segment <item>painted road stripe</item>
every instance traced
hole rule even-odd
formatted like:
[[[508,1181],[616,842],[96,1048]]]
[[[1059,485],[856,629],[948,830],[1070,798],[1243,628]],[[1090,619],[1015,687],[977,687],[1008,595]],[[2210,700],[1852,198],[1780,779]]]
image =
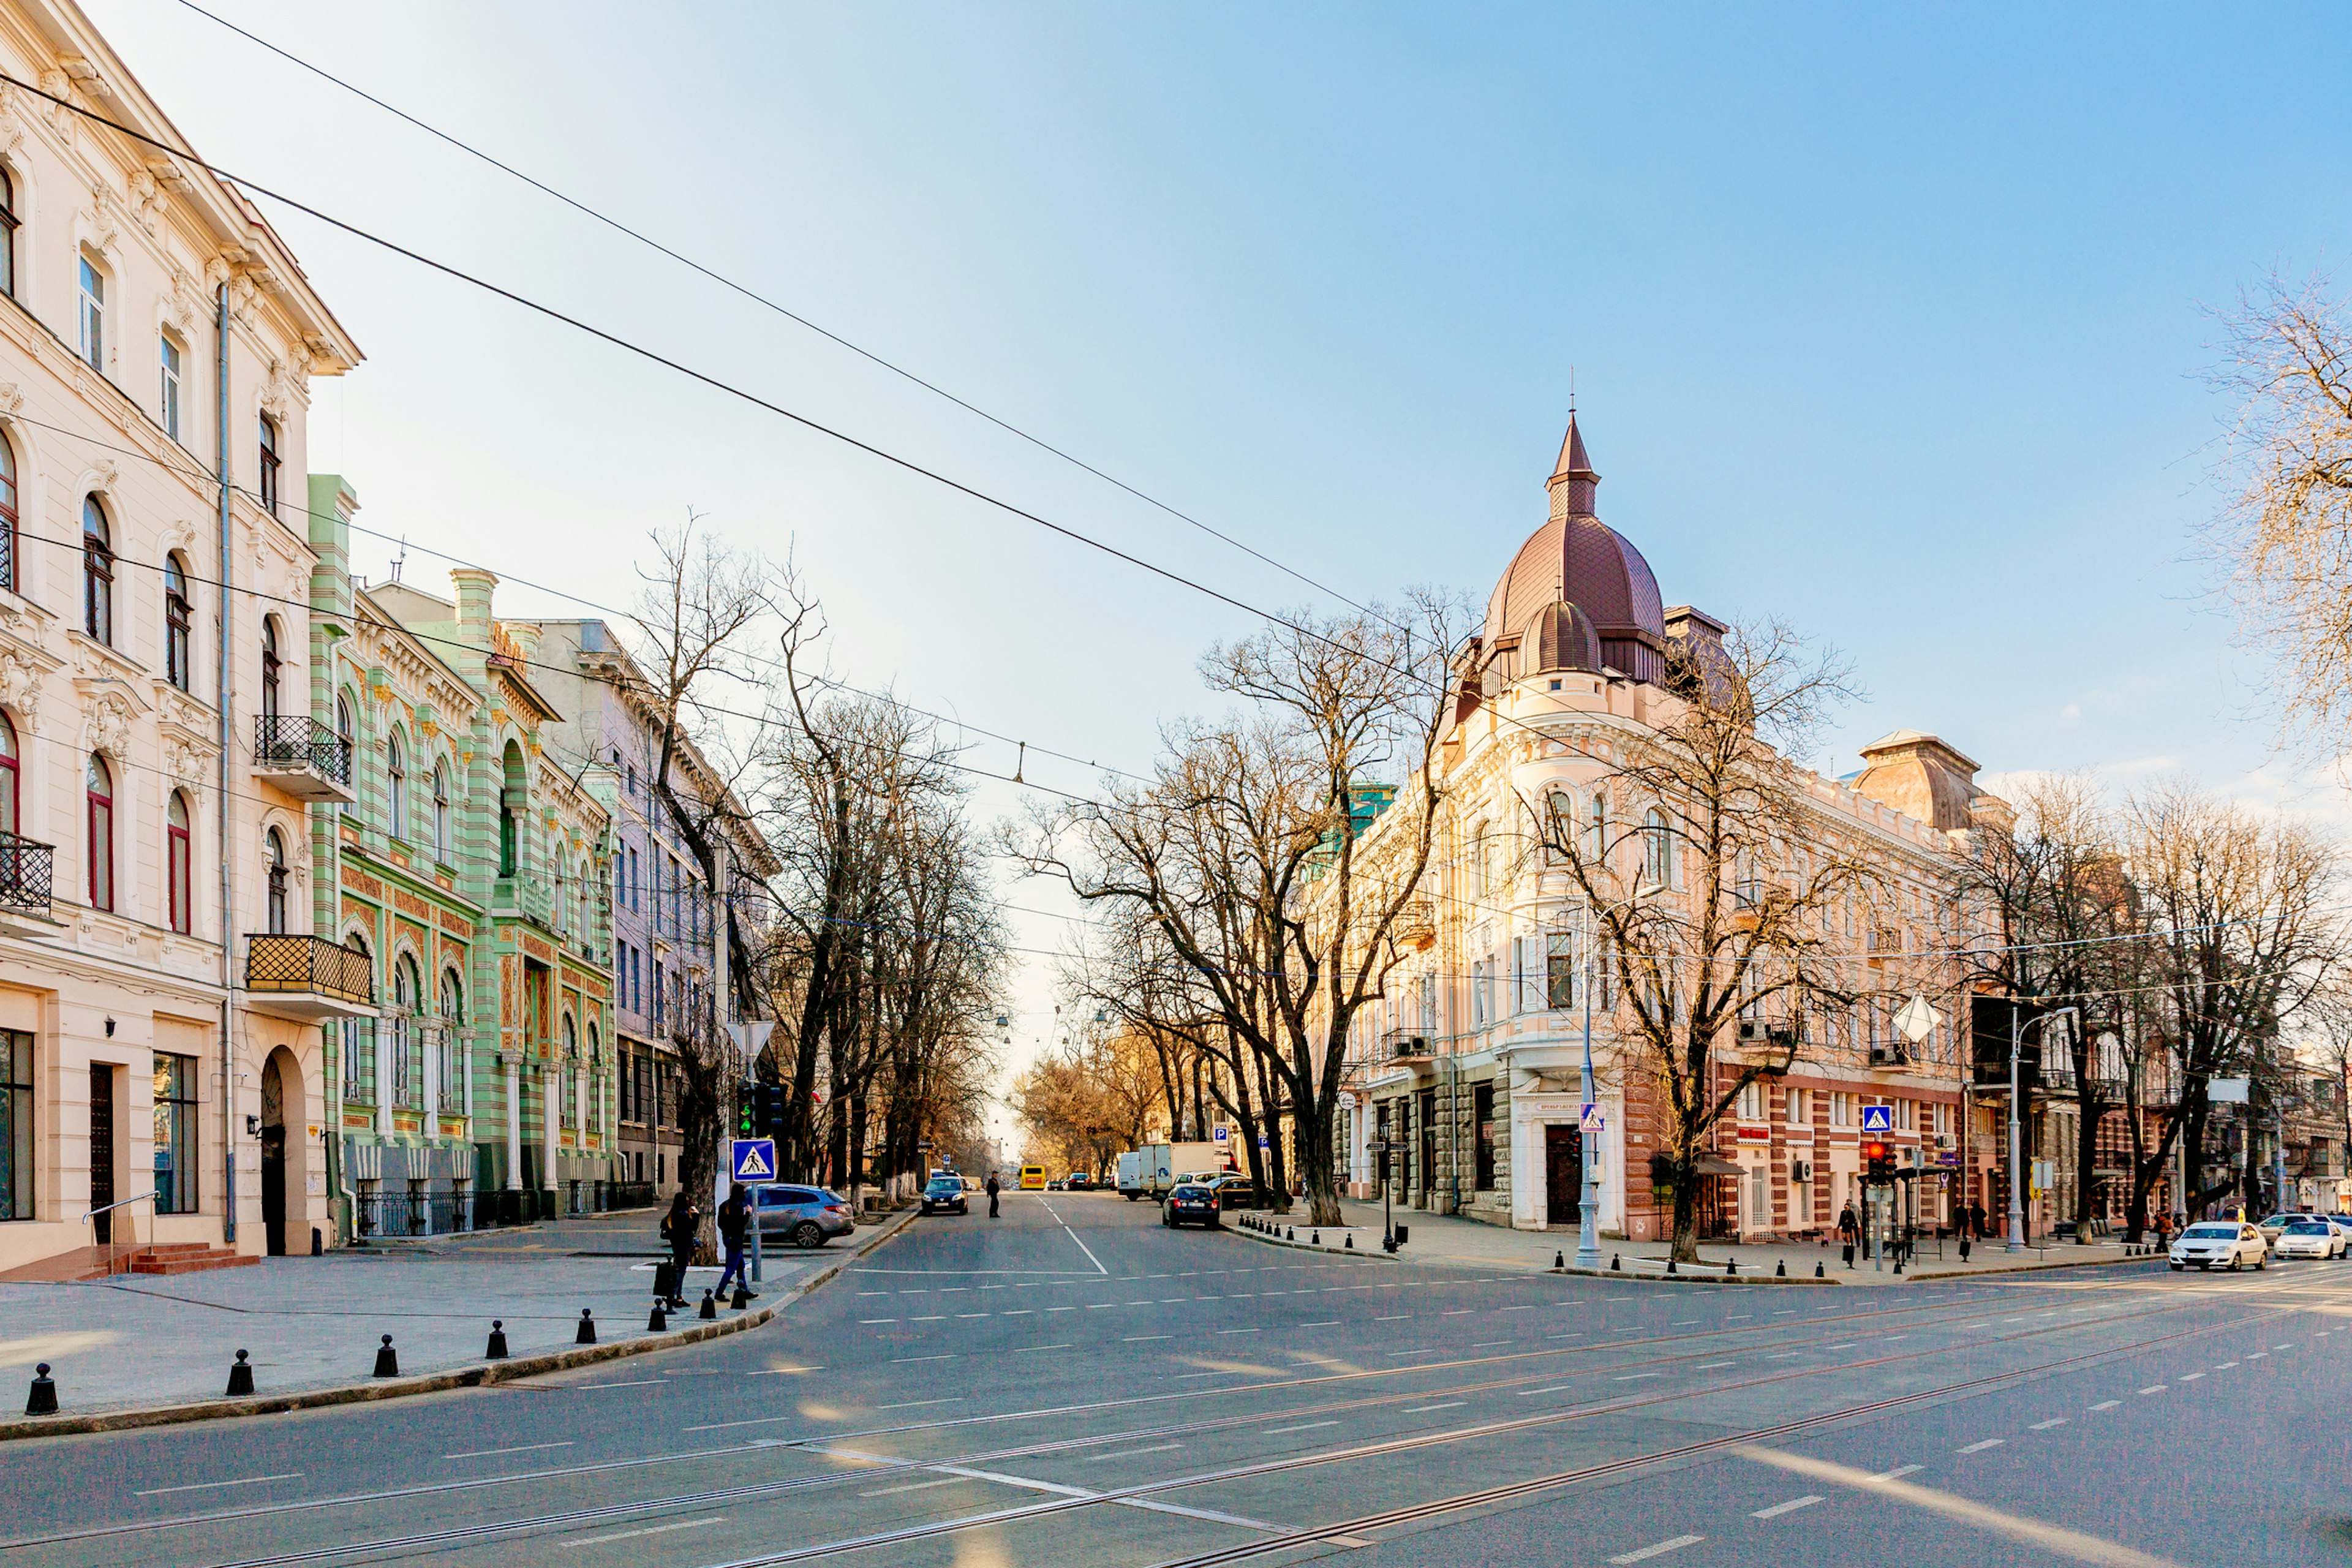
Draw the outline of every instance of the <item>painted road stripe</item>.
[[[1639,1373],[1620,1375],[1615,1377],[1612,1381],[1633,1381],[1661,1377],[1665,1374],[1660,1373],[1650,1372]]]
[[[236,1487],[300,1478],[303,1471],[204,1483],[196,1483],[135,1491],[134,1496],[142,1497],[175,1494],[205,1489]]]
[[[1907,1464],[1886,1471],[1873,1475],[1868,1479],[1874,1481],[1885,1481],[1896,1479],[1921,1470],[1925,1468],[1917,1464]]]
[[[955,1359],[954,1353],[951,1352],[908,1358],[896,1358],[891,1364],[907,1364],[949,1359]]]
[[[1708,1363],[1701,1363],[1694,1370],[1713,1370],[1735,1365],[1735,1362],[1727,1361]]]
[[[698,1519],[643,1527],[580,1539],[571,1544],[580,1545],[607,1542],[698,1527],[723,1521],[724,1515],[713,1515]]]
[[[2067,1418],[2056,1417],[2031,1425],[2028,1430],[2040,1431],[2046,1430],[2067,1424]]]
[[[1261,1434],[1269,1436],[1283,1435],[1336,1426],[1339,1424],[1337,1420],[1327,1420],[1312,1423],[1303,1424],[1272,1429],[1262,1429]]]
[[[929,1489],[956,1484],[965,1478],[951,1477],[936,1479],[908,1483],[858,1492],[859,1498],[876,1498]]]
[[[2193,1381],[2200,1379],[2207,1374],[2201,1372],[2179,1374],[2177,1381]]]
[[[2102,1411],[2116,1407],[2122,1403],[2118,1400],[2107,1400],[2088,1407],[2092,1411]]]
[[[922,1407],[945,1404],[963,1402],[961,1396],[950,1397],[913,1402],[905,1402],[886,1405],[871,1407],[878,1411],[882,1411]]]
[[[2141,1388],[2137,1392],[2142,1395],[2147,1395],[2166,1391],[2168,1385],[2165,1384],[2157,1384]]]
[[[1016,1347],[1013,1353],[1025,1353],[1073,1347],[1070,1342],[1052,1344],[1024,1347]]]
[[[1125,1337],[1121,1342],[1145,1342],[1168,1340],[1174,1336],[1165,1334]]]
[[[1609,1563],[1618,1565],[1634,1564],[1701,1542],[1706,1538],[1698,1535],[1682,1535],[1666,1540],[1638,1550],[1609,1558]]]
[[[1957,1454],[1969,1455],[1980,1452],[2003,1445],[2006,1439],[1990,1438],[1954,1450]]]
[[[1084,1462],[1096,1463],[1178,1449],[1183,1446],[1176,1441],[1124,1450],[1090,1457]]]
[[[1821,1502],[1825,1500],[1821,1496],[1810,1494],[1753,1511],[1750,1517],[1761,1520],[1773,1519]]]
[[[1406,1408],[1400,1413],[1415,1414],[1461,1407],[1468,1402],[1454,1401]]]
[[[563,1447],[574,1446],[573,1439],[494,1449],[446,1454],[441,1457],[447,1461],[499,1456]]]
[[[882,1319],[864,1320],[859,1321],[861,1326],[866,1326],[896,1323],[899,1320],[893,1318],[886,1318]]]

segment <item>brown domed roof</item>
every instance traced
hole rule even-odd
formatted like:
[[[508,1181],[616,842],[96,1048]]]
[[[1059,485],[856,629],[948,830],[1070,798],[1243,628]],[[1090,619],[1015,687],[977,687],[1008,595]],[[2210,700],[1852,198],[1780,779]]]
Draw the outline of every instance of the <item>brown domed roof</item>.
[[[1654,575],[1640,552],[1589,511],[1597,478],[1572,416],[1559,466],[1549,483],[1556,514],[1527,540],[1490,596],[1484,644],[1491,650],[1507,634],[1525,628],[1548,607],[1564,603],[1580,611],[1601,644],[1601,661],[1639,679],[1654,680],[1663,675],[1663,661],[1656,657],[1665,633],[1662,599]]]
[[[1576,605],[1559,601],[1538,611],[1523,629],[1518,647],[1518,668],[1530,675],[1559,670],[1597,672],[1601,667],[1599,638],[1589,617]]]

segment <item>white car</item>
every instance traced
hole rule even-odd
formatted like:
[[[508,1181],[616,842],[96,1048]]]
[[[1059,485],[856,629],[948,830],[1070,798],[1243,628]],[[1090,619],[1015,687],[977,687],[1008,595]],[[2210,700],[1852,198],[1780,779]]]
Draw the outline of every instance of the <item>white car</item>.
[[[2183,1231],[2169,1251],[2170,1267],[2176,1272],[2192,1264],[2206,1269],[2221,1266],[2234,1271],[2249,1261],[2258,1270],[2265,1268],[2269,1248],[2259,1228],[2242,1221],[2208,1221],[2192,1225]]]
[[[2325,1259],[2344,1256],[2347,1239],[2342,1232],[2323,1218],[2294,1218],[2286,1225],[2271,1249],[2280,1258],[2303,1258]]]

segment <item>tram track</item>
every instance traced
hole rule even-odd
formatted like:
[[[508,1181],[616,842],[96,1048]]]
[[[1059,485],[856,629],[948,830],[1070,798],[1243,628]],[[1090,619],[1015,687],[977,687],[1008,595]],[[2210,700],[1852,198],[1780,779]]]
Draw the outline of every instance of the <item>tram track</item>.
[[[1436,1396],[1440,1390],[1423,1390],[1270,1414],[1265,1411],[952,1456],[896,1459],[815,1474],[478,1523],[294,1550],[223,1563],[217,1568],[291,1568],[294,1564],[330,1563],[368,1555],[431,1550],[604,1524],[651,1514],[771,1500],[844,1482],[1074,1451],[1084,1447],[1258,1424],[1285,1415],[1370,1407]],[[1916,1360],[1916,1350],[1828,1366],[1793,1368],[1753,1378],[1715,1384],[1703,1390],[1664,1390],[1500,1421],[1486,1422],[1142,1484],[801,1548],[791,1553],[749,1561],[782,1563],[856,1552],[1009,1521],[1049,1516],[1079,1508],[1149,1499],[1162,1491],[1582,1421],[1696,1397],[1762,1388]],[[2009,1382],[2103,1357],[2131,1354],[2153,1344],[2264,1320],[2246,1317],[1959,1382],[1902,1397],[1898,1404]],[[1979,1342],[1981,1346],[2012,1344],[2068,1331],[2124,1323],[2210,1303],[2201,1297],[2092,1320],[2049,1323]],[[752,1445],[731,1452],[793,1447],[818,1453],[871,1434],[833,1433]],[[1244,1385],[1226,1394],[1396,1373],[1395,1368],[1274,1385]],[[1486,1392],[1539,1379],[1540,1375],[1450,1387],[1444,1393]],[[1689,1358],[1678,1356],[1612,1364],[1578,1376]],[[1803,1421],[1811,1426],[1841,1417],[1834,1412]],[[972,1424],[968,1422],[921,1424],[928,1428]],[[1643,1464],[1675,1457],[1669,1453],[1636,1461]],[[274,1511],[262,1508],[238,1511],[239,1516]],[[1673,1336],[1678,1339],[1721,1338],[1714,1334]],[[2265,1317],[2288,1315],[2298,1309],[2284,1308]]]

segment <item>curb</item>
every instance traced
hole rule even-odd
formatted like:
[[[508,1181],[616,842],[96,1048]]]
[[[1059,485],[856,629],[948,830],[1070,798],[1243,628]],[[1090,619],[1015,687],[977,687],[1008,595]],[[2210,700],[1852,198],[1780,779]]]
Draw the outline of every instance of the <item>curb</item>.
[[[1948,1279],[1976,1278],[1980,1276],[2042,1272],[2077,1268],[2147,1264],[2165,1261],[2162,1254],[2137,1257],[2095,1258],[2057,1262],[2045,1262],[1961,1270],[1950,1270],[1929,1274],[1916,1274],[1906,1277],[1923,1279]]]
[[[1239,1226],[1223,1226],[1233,1234],[1258,1243],[1289,1249],[1307,1251],[1346,1258],[1357,1258],[1391,1263],[1404,1261],[1402,1257],[1390,1255],[1377,1248],[1359,1249],[1286,1239],[1275,1235]]]
[[[782,1308],[829,1281],[848,1263],[867,1255],[904,1229],[918,1211],[908,1208],[875,1227],[873,1238],[787,1288],[772,1303],[740,1316],[660,1335],[641,1335],[625,1340],[465,1366],[440,1373],[251,1398],[221,1398],[174,1405],[44,1417],[0,1418],[0,1442],[61,1435],[101,1433],[379,1401],[461,1388],[493,1386],[548,1373],[689,1345],[755,1329],[770,1321]]]
[[[1637,1272],[1633,1270],[1587,1269],[1572,1266],[1543,1269],[1546,1274],[1601,1279],[1615,1283],[1633,1282],[1677,1286],[1692,1284],[1740,1287],[1751,1285],[1824,1287],[1844,1287],[1847,1282],[1833,1276],[1822,1278],[1798,1275],[1777,1276],[1762,1271],[1734,1275],[1684,1272],[1669,1275],[1663,1272]],[[1886,1282],[1892,1284],[1901,1282],[1889,1278]],[[1905,1281],[1914,1277],[1906,1275]]]

